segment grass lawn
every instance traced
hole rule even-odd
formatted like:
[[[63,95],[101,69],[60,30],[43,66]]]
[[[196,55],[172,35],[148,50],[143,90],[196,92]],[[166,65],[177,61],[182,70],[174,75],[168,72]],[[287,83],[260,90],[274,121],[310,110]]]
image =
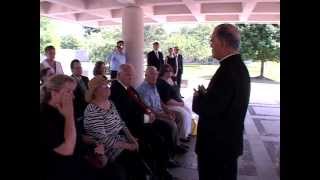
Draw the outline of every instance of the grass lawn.
[[[219,66],[220,65],[205,65],[185,64],[184,67],[183,79],[187,80],[188,79],[197,77],[199,78],[210,79],[214,73],[215,73]],[[280,63],[272,62],[266,62],[264,68],[264,76],[277,82],[280,82]],[[260,69],[261,63],[259,62],[254,62],[252,63],[247,65],[247,67],[249,71],[251,77],[255,77],[260,75]]]

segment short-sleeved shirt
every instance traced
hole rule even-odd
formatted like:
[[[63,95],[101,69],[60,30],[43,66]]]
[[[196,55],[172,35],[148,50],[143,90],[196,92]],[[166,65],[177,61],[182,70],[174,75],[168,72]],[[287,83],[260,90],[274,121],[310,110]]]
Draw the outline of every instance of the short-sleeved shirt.
[[[157,87],[161,100],[165,103],[166,103],[171,99],[173,99],[179,102],[182,102],[181,98],[179,97],[177,92],[176,91],[173,86],[172,86],[164,80],[160,78],[157,81]]]
[[[121,65],[126,63],[126,57],[124,53],[114,52],[112,55],[110,65],[111,67],[109,68],[113,71],[118,71],[120,66]]]
[[[122,151],[122,148],[114,148],[114,144],[118,142],[128,142],[127,138],[119,132],[125,128],[127,129],[125,122],[121,120],[120,116],[117,111],[115,106],[111,101],[111,106],[109,110],[105,110],[94,104],[90,103],[87,107],[84,114],[84,123],[85,133],[95,139],[97,143],[104,144],[107,156],[112,160],[116,158]]]
[[[164,110],[162,108],[161,105],[161,101],[160,96],[157,89],[157,86],[153,86],[149,85],[145,80],[137,89],[137,92],[141,95],[139,96],[143,99],[144,103],[154,111],[156,112],[160,112]]]

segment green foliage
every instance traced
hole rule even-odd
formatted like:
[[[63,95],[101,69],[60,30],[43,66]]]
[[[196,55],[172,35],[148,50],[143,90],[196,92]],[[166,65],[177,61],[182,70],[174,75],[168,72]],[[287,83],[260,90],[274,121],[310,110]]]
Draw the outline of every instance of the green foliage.
[[[119,28],[116,28],[111,30],[103,29],[99,29],[101,30],[95,32],[91,32],[91,34],[86,36],[85,41],[85,47],[89,53],[89,55],[90,61],[94,62],[99,61],[104,61],[106,58],[113,50],[116,45],[116,42],[121,39],[121,33]]]
[[[242,56],[246,59],[251,59],[254,61],[261,61],[261,70],[260,77],[263,77],[264,71],[264,62],[269,61],[273,61],[280,62],[280,28],[278,25],[256,24],[239,24],[238,26],[241,32],[241,52]]]
[[[280,61],[280,26],[261,24],[239,24],[238,26],[241,32],[241,53],[245,59],[251,59],[254,61]]]
[[[214,24],[201,24],[194,26],[189,26],[185,25],[176,32],[169,33],[165,31],[162,25],[148,25],[144,27],[144,52],[145,54],[152,50],[152,43],[156,41],[160,42],[160,47],[165,56],[168,54],[168,48],[171,47],[178,46],[181,52],[186,60],[191,60],[194,62],[207,63],[211,58],[210,36],[214,28]],[[111,54],[116,45],[117,41],[122,39],[121,31],[121,27],[113,27],[101,29],[99,28],[84,27],[84,33],[83,37],[75,37],[71,35],[64,36],[60,38],[55,31],[54,25],[50,22],[48,18],[41,17],[40,22],[40,52],[43,53],[44,47],[48,45],[53,45],[57,48],[60,48],[60,40],[62,48],[74,49],[83,48],[88,51],[90,60],[94,62],[98,61],[105,60],[108,55]],[[280,49],[280,29],[279,25],[249,24],[250,25],[238,24],[238,26],[241,32],[241,52],[245,60],[246,59],[251,59],[255,61],[279,61]]]
[[[63,36],[61,39],[61,48],[64,49],[71,49],[75,50],[80,48],[81,46],[81,40],[80,40],[76,37],[72,35],[66,35],[67,36]]]
[[[100,29],[91,27],[83,26],[84,31],[84,35],[85,37],[89,36],[93,33],[99,33],[100,31]]]
[[[44,48],[49,45],[51,45],[55,46],[56,50],[60,48],[60,38],[56,32],[53,23],[51,23],[49,19],[45,17],[40,17],[40,53],[43,54],[44,54]]]
[[[166,41],[167,36],[168,36],[166,32],[161,25],[148,25],[144,27],[144,52],[145,54],[152,50],[153,48],[152,43],[157,41],[158,42],[159,42],[161,47],[164,42],[165,39]]]
[[[193,28],[186,26],[182,27],[179,32],[169,33],[171,34],[165,32],[161,25],[155,25],[151,26],[145,26],[144,32],[145,36],[145,47],[144,52],[146,53],[152,50],[152,42],[158,41],[160,43],[160,47],[165,56],[168,55],[168,49],[171,47],[178,46],[185,59],[190,59],[197,62],[207,62],[209,57],[211,56],[211,49],[209,45],[209,40],[210,34],[213,28],[213,25],[199,25]]]

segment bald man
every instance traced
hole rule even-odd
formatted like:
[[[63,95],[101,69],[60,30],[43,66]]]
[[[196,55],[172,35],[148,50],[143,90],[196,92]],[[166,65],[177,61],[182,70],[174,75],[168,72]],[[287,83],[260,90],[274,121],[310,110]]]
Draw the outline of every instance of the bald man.
[[[146,105],[140,97],[138,93],[133,87],[133,80],[135,75],[135,71],[134,67],[130,64],[122,64],[119,69],[117,76],[117,79],[112,82],[111,88],[111,94],[110,98],[115,105],[119,113],[121,118],[126,124],[133,136],[138,138],[139,146],[141,150],[142,155],[150,160],[150,156],[155,163],[157,167],[152,167],[155,174],[171,179],[171,174],[167,170],[167,166],[170,158],[169,156],[168,149],[163,138],[159,132],[157,132],[153,126],[156,117],[151,108]],[[151,147],[151,151],[150,151],[145,147]],[[150,166],[153,163],[149,163]]]
[[[222,24],[216,27],[211,37],[211,44],[213,56],[219,61],[220,66],[211,80],[207,88],[201,86],[194,92],[193,103],[193,111],[199,115],[199,119],[197,132],[196,151],[198,159],[199,180],[237,180],[237,159],[243,152],[243,136],[244,122],[249,101],[250,91],[250,77],[247,69],[241,58],[239,51],[240,45],[240,33],[234,25],[228,24]]]

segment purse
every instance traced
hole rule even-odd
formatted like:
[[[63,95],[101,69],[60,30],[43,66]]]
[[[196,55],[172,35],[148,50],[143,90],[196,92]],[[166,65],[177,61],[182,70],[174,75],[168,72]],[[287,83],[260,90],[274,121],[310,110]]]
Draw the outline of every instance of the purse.
[[[100,169],[105,167],[108,161],[108,159],[106,155],[104,154],[98,154],[94,152],[90,152],[88,153],[84,156],[85,160],[89,163],[89,165],[93,167],[93,168]]]
[[[104,168],[108,161],[108,157],[104,154],[99,154],[95,152],[96,144],[94,140],[90,137],[88,136],[82,135],[82,140],[86,147],[85,149],[84,159],[87,161],[90,166],[96,169],[99,169]]]

